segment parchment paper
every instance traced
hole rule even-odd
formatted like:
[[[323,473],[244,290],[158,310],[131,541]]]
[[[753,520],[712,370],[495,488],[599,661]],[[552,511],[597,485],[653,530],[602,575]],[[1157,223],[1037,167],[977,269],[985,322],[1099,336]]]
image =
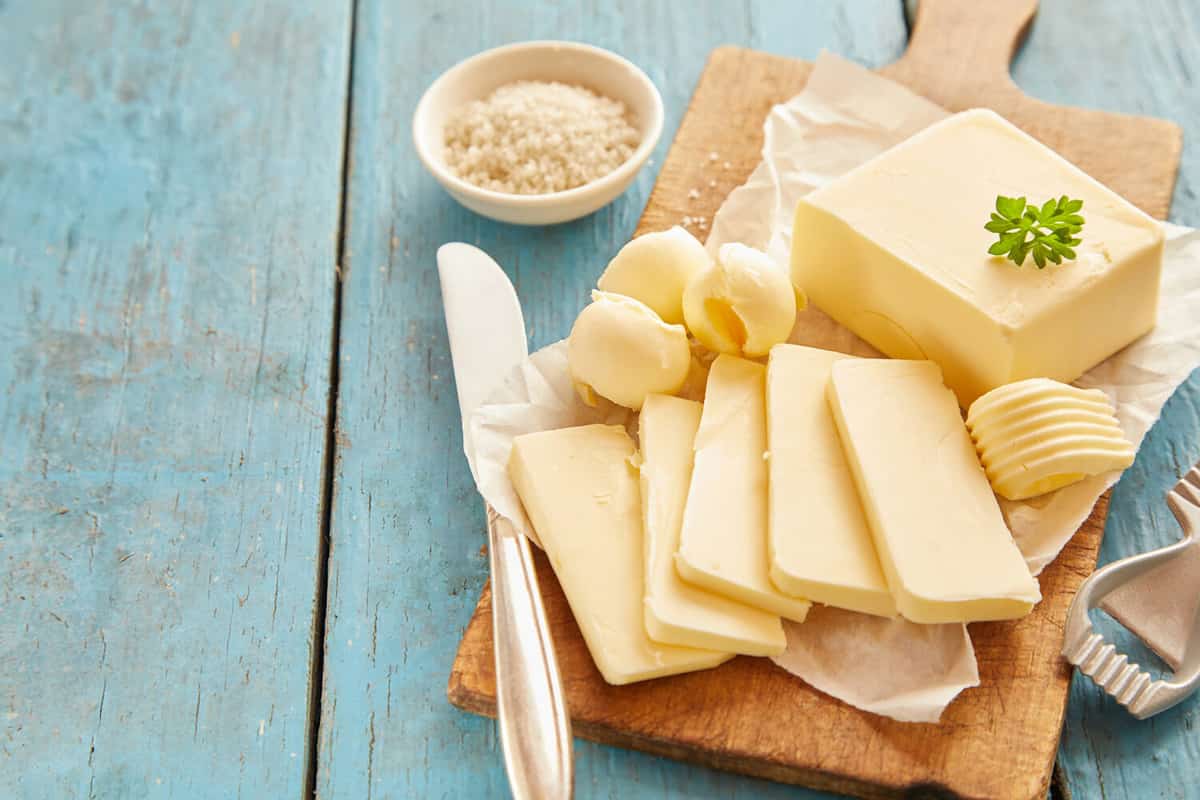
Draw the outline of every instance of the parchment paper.
[[[763,161],[744,185],[733,191],[714,218],[707,245],[712,252],[724,242],[739,241],[766,250],[783,269],[788,262],[792,216],[798,198],[945,116],[946,112],[904,88],[834,55],[821,55],[803,93],[772,109],[764,125]],[[905,721],[933,722],[962,689],[979,684],[976,660],[965,625],[925,626],[815,606],[805,624],[787,624],[788,650],[774,661],[816,688],[861,709]],[[1077,384],[1104,390],[1116,403],[1119,421],[1126,435],[1138,445],[1170,395],[1200,362],[1200,244],[1200,234],[1168,224],[1158,328],[1086,374]],[[512,439],[521,433],[599,422],[632,426],[634,413],[610,404],[591,409],[577,398],[568,373],[565,341],[532,354],[470,422],[477,463],[473,465],[484,498],[537,541],[505,472]],[[1100,494],[1120,476],[1114,473],[1093,478],[1027,502],[1000,501],[1011,529],[1034,574],[1051,562],[1090,512]],[[814,307],[800,314],[791,341],[861,355],[880,354]]]

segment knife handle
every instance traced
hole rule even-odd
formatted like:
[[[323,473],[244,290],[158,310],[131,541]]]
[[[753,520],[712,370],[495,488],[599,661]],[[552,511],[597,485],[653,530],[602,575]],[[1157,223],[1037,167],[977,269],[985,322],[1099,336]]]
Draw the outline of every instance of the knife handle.
[[[489,505],[487,509],[498,717],[501,746],[514,800],[569,800],[573,794],[572,736],[558,666],[536,577],[529,541]]]

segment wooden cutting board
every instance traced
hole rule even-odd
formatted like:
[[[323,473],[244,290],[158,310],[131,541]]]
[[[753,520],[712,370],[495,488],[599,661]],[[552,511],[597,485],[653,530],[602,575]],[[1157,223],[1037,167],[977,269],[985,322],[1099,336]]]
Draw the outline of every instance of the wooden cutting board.
[[[596,671],[549,564],[539,555],[539,576],[577,736],[770,779],[866,797],[896,797],[925,789],[970,798],[1040,798],[1046,795],[1061,730],[1071,670],[1059,657],[1065,613],[1080,583],[1094,568],[1107,510],[1107,494],[1055,562],[1041,574],[1043,600],[1030,616],[1017,622],[971,625],[982,685],[964,692],[949,706],[940,724],[900,723],[855,709],[818,692],[765,659],[739,657],[714,670],[623,687],[608,686]],[[1049,105],[1023,95],[1008,77],[1008,64],[1034,13],[1037,0],[979,3],[972,0],[922,0],[907,54],[881,72],[951,110],[990,106],[1156,217],[1166,217],[1180,157],[1181,132],[1175,124],[1158,120]],[[742,183],[759,160],[761,126],[770,107],[799,93],[808,77],[810,64],[736,48],[721,48],[710,57],[639,225],[639,232],[664,229],[688,217],[710,219],[730,189]],[[496,714],[489,589],[485,588],[453,665],[448,691],[452,704],[476,714]],[[730,168],[714,171],[707,160],[714,151]],[[703,189],[699,200],[688,195],[695,186]]]

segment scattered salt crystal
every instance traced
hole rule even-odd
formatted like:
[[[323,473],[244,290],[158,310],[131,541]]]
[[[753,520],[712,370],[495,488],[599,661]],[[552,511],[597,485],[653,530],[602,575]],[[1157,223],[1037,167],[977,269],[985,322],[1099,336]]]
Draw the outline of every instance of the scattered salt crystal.
[[[729,169],[733,166],[732,165],[729,161],[725,161],[723,164],[723,169]]]
[[[708,183],[709,187],[711,188],[715,188],[717,184],[716,180],[714,179],[710,179]]]
[[[714,151],[710,152],[708,157],[710,161],[717,161],[719,158],[719,154]]]
[[[694,188],[689,190],[688,194],[689,198],[693,199],[697,199],[702,195],[699,189]]]

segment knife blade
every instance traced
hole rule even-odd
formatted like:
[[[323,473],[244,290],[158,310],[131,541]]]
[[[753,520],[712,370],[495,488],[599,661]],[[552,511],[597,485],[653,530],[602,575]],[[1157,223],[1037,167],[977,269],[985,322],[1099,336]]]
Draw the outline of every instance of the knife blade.
[[[512,794],[516,800],[567,800],[573,795],[572,731],[528,540],[489,506],[487,512],[497,695],[497,713],[502,749]],[[469,425],[472,414],[528,354],[521,308],[510,281],[498,264],[480,249],[461,243],[449,243],[438,249],[437,262],[463,429],[463,447],[474,477],[475,463]]]
[[[462,422],[464,447],[474,475],[474,456],[470,440],[469,423],[474,412],[517,364],[524,360],[528,353],[522,312],[513,286],[500,266],[480,249],[464,243],[448,243],[439,248],[437,257],[442,295]]]

